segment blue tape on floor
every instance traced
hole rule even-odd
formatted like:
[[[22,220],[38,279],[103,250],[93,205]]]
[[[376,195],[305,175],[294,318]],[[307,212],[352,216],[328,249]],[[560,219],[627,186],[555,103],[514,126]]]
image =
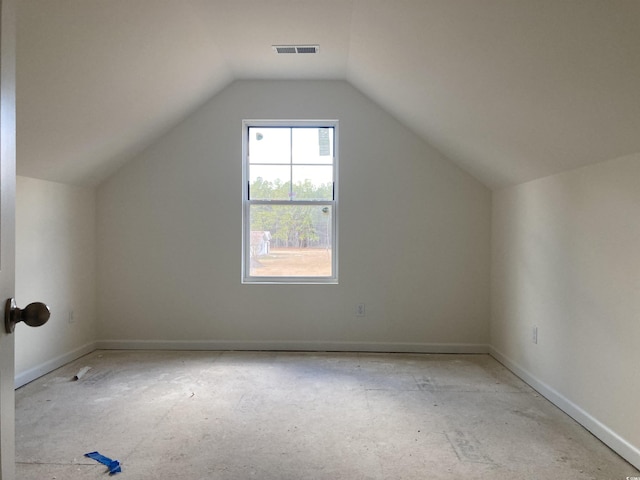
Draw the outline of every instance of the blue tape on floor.
[[[93,459],[107,466],[109,470],[109,474],[113,475],[121,472],[121,469],[119,461],[111,459],[102,455],[98,451],[94,452],[90,452],[85,454],[85,456]]]

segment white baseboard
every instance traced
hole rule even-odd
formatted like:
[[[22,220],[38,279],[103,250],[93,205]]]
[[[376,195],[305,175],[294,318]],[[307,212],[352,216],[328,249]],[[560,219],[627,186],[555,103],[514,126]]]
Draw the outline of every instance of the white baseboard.
[[[489,352],[489,346],[485,344],[438,344],[404,343],[352,342],[276,341],[179,341],[157,340],[102,340],[95,343],[97,349],[114,350],[170,350],[239,351],[319,351],[344,352],[419,353],[448,353],[485,354]]]
[[[554,389],[546,384],[511,360],[493,347],[490,347],[489,353],[497,360],[555,405],[570,416],[588,430],[595,436],[635,467],[640,469],[640,449],[629,442],[589,413]]]
[[[16,372],[14,381],[16,389],[54,370],[95,350],[96,350],[96,342],[90,342],[76,349],[54,358],[23,372]]]

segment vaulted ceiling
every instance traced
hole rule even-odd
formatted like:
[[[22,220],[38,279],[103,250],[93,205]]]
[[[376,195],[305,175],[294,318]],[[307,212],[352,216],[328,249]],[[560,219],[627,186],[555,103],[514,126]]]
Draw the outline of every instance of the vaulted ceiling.
[[[78,185],[95,185],[234,79],[341,79],[351,83],[449,158],[491,188],[498,188],[640,151],[640,0],[25,0],[18,3],[18,174]],[[272,44],[320,44],[319,55],[275,55]]]

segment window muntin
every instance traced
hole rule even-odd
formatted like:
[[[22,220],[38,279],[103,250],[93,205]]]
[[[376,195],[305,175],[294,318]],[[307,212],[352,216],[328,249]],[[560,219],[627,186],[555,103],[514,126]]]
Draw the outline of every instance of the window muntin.
[[[337,135],[337,121],[292,121],[288,122],[244,121],[244,158],[243,279],[244,283],[337,283],[337,247],[336,243],[337,209],[337,156],[335,150]]]

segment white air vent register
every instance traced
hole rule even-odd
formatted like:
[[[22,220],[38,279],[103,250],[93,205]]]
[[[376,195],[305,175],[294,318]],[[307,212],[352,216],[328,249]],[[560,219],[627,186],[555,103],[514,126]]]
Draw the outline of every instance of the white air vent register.
[[[280,54],[312,54],[319,53],[319,45],[273,45],[272,47],[275,53]]]

